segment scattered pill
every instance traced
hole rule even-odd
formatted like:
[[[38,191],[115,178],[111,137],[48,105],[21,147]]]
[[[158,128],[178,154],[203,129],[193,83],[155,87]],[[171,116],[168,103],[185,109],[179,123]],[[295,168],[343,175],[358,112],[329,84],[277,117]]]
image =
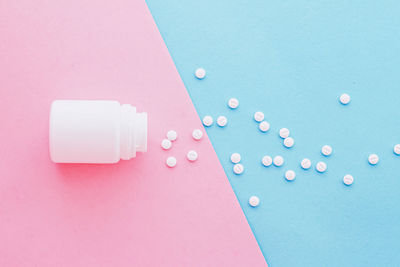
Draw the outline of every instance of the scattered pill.
[[[176,166],[177,162],[176,158],[171,156],[169,157],[168,157],[166,161],[166,165],[171,168]]]
[[[270,128],[270,124],[266,121],[262,121],[259,125],[259,130],[263,132],[267,132]]]
[[[199,129],[195,129],[194,131],[193,129],[192,136],[195,140],[200,140],[202,138],[203,134],[203,132]]]
[[[170,140],[168,139],[163,139],[161,143],[161,147],[165,150],[167,150],[171,148],[172,146],[172,144]]]
[[[290,133],[289,129],[285,128],[283,128],[279,130],[279,136],[284,139],[289,137]]]
[[[233,163],[235,164],[240,162],[241,160],[241,155],[238,153],[233,153],[230,158],[232,163]]]
[[[273,161],[271,156],[267,155],[263,157],[262,160],[262,164],[266,167],[270,166],[271,165]]]
[[[282,156],[275,156],[273,160],[273,164],[278,167],[282,166],[284,164],[284,160]]]
[[[249,205],[253,207],[257,207],[259,205],[260,201],[260,199],[256,196],[251,196],[249,199]]]
[[[345,93],[341,95],[339,99],[342,104],[345,105],[346,105],[350,102],[351,98],[348,94]]]
[[[242,174],[244,170],[244,166],[242,164],[238,163],[239,164],[235,164],[233,168],[234,173],[238,175]]]
[[[301,162],[301,167],[306,170],[311,168],[311,164],[312,164],[310,159],[306,158],[304,158]]]
[[[284,139],[283,143],[285,147],[289,148],[293,147],[294,143],[294,139],[292,137],[288,137]]]
[[[224,116],[219,116],[217,119],[217,125],[221,127],[227,126],[226,125],[228,121],[226,117]]]
[[[213,123],[213,119],[212,117],[207,115],[207,117],[206,115],[203,119],[203,124],[208,127],[212,125]]]
[[[198,153],[196,151],[192,150],[188,151],[187,155],[187,159],[192,162],[197,160],[198,156]]]
[[[354,179],[352,175],[348,174],[344,176],[343,179],[343,183],[346,185],[351,185],[353,183]]]
[[[177,132],[173,130],[171,130],[167,132],[167,138],[171,141],[175,141],[177,138]]]
[[[196,69],[195,74],[196,78],[201,79],[203,79],[205,77],[206,73],[205,69],[201,68],[197,68],[199,69]]]
[[[396,155],[400,155],[400,144],[396,144],[394,147],[393,151]]]
[[[327,169],[327,164],[324,162],[318,162],[316,165],[316,170],[321,173],[325,172]]]
[[[264,120],[264,113],[260,111],[256,111],[258,112],[255,112],[254,117],[254,119],[258,122],[260,122]]]
[[[379,156],[375,154],[370,154],[368,158],[369,163],[372,165],[376,165],[379,161]]]
[[[324,145],[321,149],[321,153],[325,156],[330,156],[332,153],[332,147],[328,145]]]
[[[296,175],[294,171],[293,170],[289,170],[285,172],[285,176],[286,180],[291,181],[295,179]]]
[[[232,109],[236,109],[239,105],[239,100],[235,98],[230,98],[228,101],[228,106]]]

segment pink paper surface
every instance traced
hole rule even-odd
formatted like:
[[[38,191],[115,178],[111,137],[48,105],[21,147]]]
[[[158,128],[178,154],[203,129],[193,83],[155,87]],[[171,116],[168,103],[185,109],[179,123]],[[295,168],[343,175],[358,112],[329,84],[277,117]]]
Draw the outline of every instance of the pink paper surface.
[[[208,138],[196,142],[191,137],[192,129],[203,128],[144,1],[105,0],[55,1],[10,0],[0,2],[0,252],[0,266],[267,266],[264,259]],[[132,160],[113,165],[58,165],[50,162],[48,150],[48,117],[50,104],[53,99],[112,99],[135,105],[149,114],[149,151]],[[175,129],[180,135],[170,151],[163,151],[159,145],[168,129]],[[200,158],[194,163],[187,162],[185,155],[189,149],[197,150]],[[165,167],[165,158],[170,155],[177,156],[178,163],[175,169]]]

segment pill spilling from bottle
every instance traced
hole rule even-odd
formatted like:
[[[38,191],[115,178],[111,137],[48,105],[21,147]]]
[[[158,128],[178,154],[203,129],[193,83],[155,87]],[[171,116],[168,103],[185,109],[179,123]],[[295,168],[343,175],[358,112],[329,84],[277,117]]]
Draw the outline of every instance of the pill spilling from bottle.
[[[272,166],[271,165],[273,161],[272,157],[268,155],[267,155],[263,157],[262,160],[262,164],[266,167]]]
[[[241,160],[241,155],[238,153],[233,153],[230,158],[232,163],[233,163],[235,164],[240,162]]]
[[[201,68],[197,68],[199,69],[196,69],[195,74],[196,78],[200,79],[204,79],[206,75],[206,73],[205,69]]]
[[[292,153],[288,151],[297,151],[290,149],[294,146],[295,142],[289,129],[284,127],[278,130],[278,136],[282,139],[282,143],[285,148],[288,148],[287,153]],[[265,115],[263,111],[257,111],[253,113],[253,120],[258,123],[258,129],[262,134],[271,130],[271,124],[265,120]],[[264,168],[273,165],[277,167],[282,167],[285,163],[283,156],[279,155],[273,157],[264,154],[261,159],[261,164]],[[238,153],[231,153],[230,160],[233,165],[233,173],[237,175],[243,174],[245,168],[241,161],[242,161],[242,156]],[[330,160],[333,153],[333,148],[329,145],[323,145],[320,149],[320,157]],[[313,165],[310,158],[304,158],[300,160],[300,169],[308,172],[301,172],[303,173],[309,173]],[[321,174],[326,172],[328,168],[328,164],[324,161],[320,160],[316,160],[314,171]],[[339,96],[339,103],[346,107],[351,101],[350,94],[344,93]],[[295,170],[291,169],[285,171],[283,177],[288,181],[292,181],[296,179],[296,174]],[[209,115],[203,117],[203,125],[207,127],[208,130],[212,131],[213,118]],[[229,98],[227,104],[230,110],[235,110],[239,105],[239,100],[236,98]],[[373,166],[377,165],[379,161],[379,156],[376,154],[370,154],[368,157],[368,162]],[[341,179],[344,185],[349,186],[353,184],[354,178],[352,175],[348,174]],[[228,118],[225,116],[218,116],[216,123],[218,126],[223,127],[227,124]],[[259,202],[259,198],[253,195],[249,200],[249,204],[253,207],[258,206]],[[398,156],[400,156],[400,143],[393,146],[393,153]],[[261,144],[260,147],[264,147]]]
[[[172,150],[173,152],[172,146],[172,142],[176,141],[178,137],[178,135],[177,131],[173,130],[169,130],[166,134],[167,138],[162,140],[161,142],[161,146],[163,150]],[[193,149],[191,149],[186,153],[186,157],[189,162],[196,162],[199,156],[197,151]],[[203,134],[202,130],[198,129],[194,129],[191,134],[192,138],[195,140],[192,142],[196,145],[202,138]],[[177,158],[174,156],[170,156],[168,157],[167,157],[165,162],[166,166],[170,168],[174,168],[177,164]],[[176,152],[174,153],[178,153],[180,152]]]
[[[259,206],[260,202],[260,201],[259,197],[255,196],[251,196],[249,199],[249,201],[248,201],[250,206],[252,207],[256,207]]]
[[[348,174],[343,177],[343,182],[344,184],[349,186],[349,185],[353,184],[354,179],[352,175]]]
[[[368,158],[368,162],[372,165],[374,165],[378,164],[379,160],[379,156],[376,154],[370,154]]]
[[[324,162],[321,161],[317,163],[316,166],[316,170],[320,173],[324,173],[327,169],[327,164]]]
[[[304,158],[301,162],[301,167],[306,170],[310,169],[312,164],[310,159],[306,158]]]

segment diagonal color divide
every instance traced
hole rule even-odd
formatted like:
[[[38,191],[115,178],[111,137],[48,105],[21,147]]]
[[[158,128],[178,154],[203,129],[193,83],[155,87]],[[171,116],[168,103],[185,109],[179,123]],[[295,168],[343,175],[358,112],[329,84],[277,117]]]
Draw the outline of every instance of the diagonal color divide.
[[[0,120],[4,130],[0,131],[0,237],[0,266],[267,266],[264,259],[207,136],[198,143],[191,138],[192,129],[203,128],[144,1],[22,1],[3,2],[0,12],[0,100]],[[48,115],[50,104],[53,99],[115,99],[123,103],[130,103],[149,113],[149,151],[133,160],[113,165],[57,165],[50,162],[48,151]],[[175,129],[180,135],[170,151],[162,151],[160,143],[168,129]],[[185,159],[186,152],[194,148],[199,154],[198,162],[191,163]],[[179,162],[173,170],[165,167],[165,157],[175,155]]]

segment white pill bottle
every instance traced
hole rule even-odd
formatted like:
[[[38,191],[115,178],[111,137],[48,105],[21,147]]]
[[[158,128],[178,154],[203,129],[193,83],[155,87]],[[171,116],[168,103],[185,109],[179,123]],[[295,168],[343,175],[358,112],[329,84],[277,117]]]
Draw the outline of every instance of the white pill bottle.
[[[51,104],[49,134],[50,156],[52,161],[56,163],[117,163],[120,159],[127,160],[135,157],[137,152],[147,152],[147,114],[137,112],[135,107],[128,104],[121,105],[118,101],[86,100],[56,100]]]

